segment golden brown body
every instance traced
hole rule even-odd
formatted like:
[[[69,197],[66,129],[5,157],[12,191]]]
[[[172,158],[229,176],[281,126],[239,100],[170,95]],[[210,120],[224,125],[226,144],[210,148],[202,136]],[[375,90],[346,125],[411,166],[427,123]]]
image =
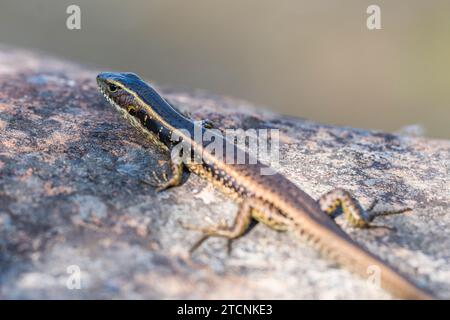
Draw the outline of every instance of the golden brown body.
[[[184,167],[206,179],[237,201],[240,205],[238,213],[232,226],[220,225],[207,228],[187,226],[192,229],[199,230],[205,234],[194,246],[192,251],[210,236],[226,237],[230,241],[243,235],[248,228],[252,218],[260,221],[277,230],[283,231],[288,230],[295,232],[329,258],[364,277],[368,277],[368,272],[377,267],[380,273],[380,286],[400,298],[411,299],[427,299],[432,297],[429,293],[419,287],[381,260],[353,241],[333,220],[332,216],[342,211],[353,225],[364,228],[377,227],[385,227],[371,224],[372,220],[378,215],[398,213],[394,212],[375,213],[372,205],[369,210],[364,210],[354,198],[344,190],[340,189],[327,193],[317,202],[281,174],[261,175],[261,169],[267,168],[262,163],[250,164],[238,164],[232,159],[220,158],[205,149],[205,143],[198,143],[192,136],[196,129],[195,124],[175,110],[152,88],[135,75],[127,73],[105,73],[99,75],[97,79],[101,90],[105,96],[135,127],[166,145],[171,152],[171,164],[172,176],[158,186],[160,191],[180,184]],[[177,148],[181,143],[188,144],[192,150],[200,152],[202,159],[198,164],[180,161]],[[200,132],[205,133],[208,128],[202,127]]]

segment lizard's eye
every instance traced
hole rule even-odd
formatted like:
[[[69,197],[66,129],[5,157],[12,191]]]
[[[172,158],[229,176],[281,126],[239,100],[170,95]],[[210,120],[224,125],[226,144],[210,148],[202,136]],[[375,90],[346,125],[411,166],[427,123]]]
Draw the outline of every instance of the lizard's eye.
[[[111,84],[108,85],[108,88],[110,92],[113,92],[117,91],[118,87],[115,85],[111,83]]]

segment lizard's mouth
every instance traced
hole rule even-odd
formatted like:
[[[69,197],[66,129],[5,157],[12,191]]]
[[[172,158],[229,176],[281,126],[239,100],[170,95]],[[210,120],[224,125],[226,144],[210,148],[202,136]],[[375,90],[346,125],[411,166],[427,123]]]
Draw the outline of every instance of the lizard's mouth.
[[[109,103],[111,105],[118,111],[122,113],[122,114],[126,114],[127,112],[110,97],[105,90],[103,85],[100,80],[96,80],[98,81],[98,88],[100,92]]]

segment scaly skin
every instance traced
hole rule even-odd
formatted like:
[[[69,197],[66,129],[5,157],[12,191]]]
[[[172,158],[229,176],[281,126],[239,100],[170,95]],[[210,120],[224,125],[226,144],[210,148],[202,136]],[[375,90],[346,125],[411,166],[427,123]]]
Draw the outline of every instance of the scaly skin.
[[[195,130],[200,130],[201,134],[209,132],[219,138],[224,138],[216,132],[212,133],[207,126],[198,127],[195,123],[178,112],[159,95],[155,90],[133,73],[102,73],[97,76],[99,88],[109,102],[135,127],[146,134],[154,141],[163,143],[171,152],[171,164],[172,176],[159,184],[158,191],[181,184],[183,167],[211,182],[240,204],[240,208],[232,227],[222,225],[206,228],[186,226],[188,228],[202,231],[205,235],[196,243],[191,252],[210,236],[218,236],[232,240],[244,235],[252,219],[260,221],[277,230],[283,231],[288,230],[295,232],[329,258],[338,263],[365,277],[372,266],[376,266],[381,273],[381,287],[389,291],[399,298],[410,299],[429,299],[433,296],[425,290],[420,288],[397,271],[353,241],[334,221],[331,217],[342,211],[355,227],[367,228],[374,227],[382,227],[370,223],[376,215],[390,214],[405,211],[378,213],[372,211],[373,207],[365,211],[347,191],[340,189],[327,193],[317,202],[281,174],[261,175],[261,170],[268,167],[258,162],[254,164],[237,164],[224,156],[222,160],[206,149],[208,142],[198,142],[193,139]],[[203,157],[199,163],[182,162],[179,148],[181,144],[188,145],[195,151],[202,151]]]

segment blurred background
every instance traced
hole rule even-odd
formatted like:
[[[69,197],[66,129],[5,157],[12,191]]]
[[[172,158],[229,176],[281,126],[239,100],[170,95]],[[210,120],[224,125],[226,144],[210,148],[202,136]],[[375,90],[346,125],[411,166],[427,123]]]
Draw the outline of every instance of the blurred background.
[[[114,0],[0,0],[0,43],[41,50],[47,53],[107,70],[132,71],[161,84],[204,89],[216,93],[245,99],[281,113],[339,125],[397,131],[406,126],[424,128],[426,136],[450,139],[450,0],[398,0],[394,1],[338,0],[139,0],[118,1]],[[374,3],[381,7],[382,30],[368,30],[366,26],[367,7]],[[81,7],[81,30],[67,30],[66,25],[66,9],[71,3]]]

